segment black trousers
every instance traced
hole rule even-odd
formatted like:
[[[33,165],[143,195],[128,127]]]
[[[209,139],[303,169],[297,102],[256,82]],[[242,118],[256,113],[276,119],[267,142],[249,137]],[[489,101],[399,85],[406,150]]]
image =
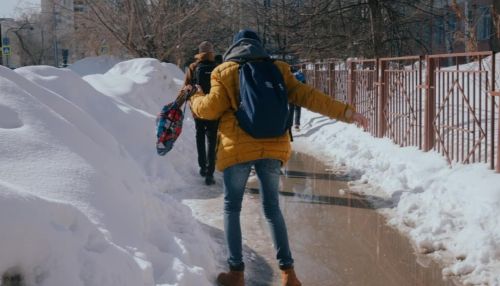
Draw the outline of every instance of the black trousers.
[[[205,169],[207,176],[213,176],[215,168],[216,148],[217,138],[218,120],[213,121],[209,120],[195,119],[196,136],[196,140],[198,156],[198,163],[200,168]]]

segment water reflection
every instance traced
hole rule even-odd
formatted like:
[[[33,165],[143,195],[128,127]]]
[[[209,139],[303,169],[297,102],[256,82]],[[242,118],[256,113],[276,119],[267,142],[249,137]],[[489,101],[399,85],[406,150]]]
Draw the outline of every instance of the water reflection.
[[[359,175],[357,176],[350,175],[346,174],[324,173],[319,173],[300,171],[287,169],[284,171],[284,175],[288,178],[306,178],[322,180],[348,181],[351,181],[359,179]]]
[[[419,286],[458,285],[452,281],[443,281],[440,267],[423,256],[418,256],[406,238],[397,231],[387,226],[384,218],[374,210],[382,208],[391,208],[393,204],[392,200],[370,196],[361,196],[349,192],[347,182],[352,175],[345,173],[330,174],[329,168],[313,158],[296,152],[288,165],[282,177],[280,204],[288,226],[291,245],[296,262],[296,269],[305,285],[312,286],[348,285],[361,286],[396,286],[415,285]],[[258,186],[254,180],[248,186],[251,192],[248,198],[254,205],[259,201]],[[268,229],[264,219],[260,213],[258,217],[248,218],[259,224],[261,229]],[[418,261],[426,261],[426,265],[421,265]],[[254,241],[256,245],[263,242]]]

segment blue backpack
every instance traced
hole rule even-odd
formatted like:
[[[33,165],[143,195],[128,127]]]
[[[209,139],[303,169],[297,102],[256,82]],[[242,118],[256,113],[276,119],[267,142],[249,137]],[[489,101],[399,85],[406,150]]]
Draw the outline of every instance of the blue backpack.
[[[270,59],[256,61],[249,61],[240,63],[239,70],[239,82],[240,87],[239,106],[235,114],[240,127],[247,133],[253,137],[258,139],[278,137],[284,135],[290,128],[292,124],[287,93],[282,74]]]

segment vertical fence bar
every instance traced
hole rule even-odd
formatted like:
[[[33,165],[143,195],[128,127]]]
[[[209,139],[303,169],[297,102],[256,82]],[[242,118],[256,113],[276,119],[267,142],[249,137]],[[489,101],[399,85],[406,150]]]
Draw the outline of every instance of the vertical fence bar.
[[[377,126],[380,125],[379,117],[377,116],[378,108],[378,100],[377,98],[378,90],[373,90],[373,95],[371,100],[373,105],[375,105],[373,108],[373,120],[375,121],[373,125],[373,128],[371,132],[375,137],[377,134]],[[377,82],[381,82],[378,72],[380,68],[378,59],[376,59],[374,63],[375,67],[375,71],[373,73],[373,79],[372,86],[376,87],[374,83]]]
[[[386,67],[386,62],[383,60],[379,60],[378,71],[379,82],[378,83],[378,110],[377,114],[379,126],[377,132],[377,137],[383,138],[386,128],[386,119],[384,113],[384,108],[386,105],[386,96],[385,87],[387,86],[385,73]]]
[[[417,121],[419,133],[418,136],[419,148],[423,150],[423,138],[424,132],[422,132],[422,113],[424,107],[422,105],[422,90],[421,88],[417,88],[418,111],[418,123]],[[424,58],[421,56],[419,56],[419,60],[418,83],[417,87],[421,85],[422,85],[422,65]]]
[[[481,95],[481,91],[483,87],[482,74],[483,73],[479,73],[479,78],[478,82],[479,86],[479,107],[478,116],[480,123],[483,119],[482,114],[483,107],[482,109],[483,103],[483,97]],[[482,151],[482,144],[479,144],[478,148],[479,152],[478,161],[481,162],[483,157],[482,154],[481,149]],[[482,126],[482,125],[480,125],[479,128],[480,131]],[[488,117],[486,115],[485,117],[486,121]],[[479,138],[481,138],[481,134],[479,134]],[[484,99],[486,102],[487,100],[488,99]],[[487,140],[484,141],[487,142]]]
[[[497,136],[496,147],[497,145],[496,152],[496,167],[495,169],[497,173],[500,173],[500,100],[497,99],[496,102],[498,103],[497,118],[498,122],[497,123]],[[493,51],[491,58],[491,64],[492,62],[491,71],[491,91],[494,92],[496,88],[495,86],[496,84],[495,80],[496,74],[496,61],[495,54]],[[492,111],[492,113],[495,113],[495,107],[494,105],[495,101],[495,97],[493,100]],[[495,129],[492,125],[492,132],[493,134]],[[493,140],[492,145],[495,145],[495,140],[494,142]],[[492,153],[493,154],[494,150]]]
[[[347,97],[347,103],[351,105],[354,105],[354,98],[356,86],[355,77],[355,63],[351,61],[347,62],[348,76]]]
[[[427,56],[426,55],[427,66],[426,95],[426,101],[425,103],[426,109],[424,117],[425,118],[424,127],[425,134],[424,139],[424,151],[428,151],[433,148],[435,139],[433,126],[433,122],[435,114],[435,90],[434,85],[435,61]]]
[[[495,90],[495,54],[494,52],[491,56],[491,62],[490,60],[491,68],[491,80],[489,89],[488,93],[491,97],[491,142],[490,149],[491,147],[490,154],[490,165],[491,169],[496,170],[498,173],[498,169],[499,168],[495,169],[495,162],[496,164],[495,157],[495,102],[495,96],[494,98],[493,93]],[[499,144],[500,146],[500,142],[496,141],[497,149]],[[497,152],[497,156],[498,158],[498,154]],[[498,168],[498,163],[497,166]]]
[[[334,65],[332,62],[328,63],[328,94],[331,96],[329,97],[335,98],[334,89],[335,74]]]
[[[313,66],[313,84],[316,89],[319,89],[319,87],[318,80],[319,82],[318,73],[318,65],[316,62]]]

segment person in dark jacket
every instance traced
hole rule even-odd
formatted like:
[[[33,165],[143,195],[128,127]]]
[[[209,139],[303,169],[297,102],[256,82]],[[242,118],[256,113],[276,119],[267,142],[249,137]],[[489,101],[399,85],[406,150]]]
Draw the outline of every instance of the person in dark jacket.
[[[193,112],[194,121],[195,119],[196,137],[196,141],[198,157],[199,171],[201,176],[205,177],[205,183],[208,185],[216,184],[213,176],[215,169],[216,145],[217,138],[218,120],[207,120],[198,118]],[[209,41],[204,41],[198,46],[199,53],[195,55],[195,62],[190,65],[186,73],[185,80],[185,85],[197,84],[196,74],[196,70],[199,65],[203,64],[216,66],[217,64],[215,60],[215,54],[213,46]]]
[[[217,65],[221,64],[223,62],[223,58],[221,54],[217,54],[216,56],[215,54],[215,61]]]

